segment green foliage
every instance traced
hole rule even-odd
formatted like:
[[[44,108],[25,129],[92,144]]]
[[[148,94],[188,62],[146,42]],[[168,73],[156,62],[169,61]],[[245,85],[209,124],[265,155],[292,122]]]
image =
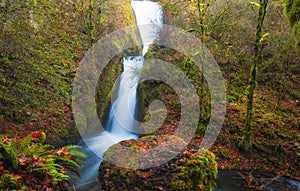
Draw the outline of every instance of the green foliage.
[[[298,151],[290,149],[293,145],[293,143],[299,141],[295,139],[295,134],[299,134],[298,104],[299,96],[299,59],[296,54],[294,46],[294,37],[289,28],[282,4],[282,0],[269,1],[266,17],[263,24],[261,36],[258,40],[258,45],[263,47],[263,55],[262,64],[257,66],[257,77],[255,82],[256,90],[254,93],[254,105],[253,109],[255,114],[251,123],[252,139],[250,145],[254,150],[258,154],[263,158],[268,158],[268,162],[257,164],[265,170],[265,166],[273,166],[273,170],[278,172],[278,166],[274,165],[276,160],[279,155],[271,150],[270,148],[266,149],[270,154],[266,157],[263,150],[258,150],[254,145],[263,140],[263,145],[274,143],[280,144],[287,148],[288,152],[284,157],[285,162],[291,165],[288,167],[282,167],[282,171],[291,170],[292,174],[297,174],[299,171],[299,158],[295,159]],[[212,32],[207,44],[206,45],[209,49],[218,63],[226,81],[226,86],[228,94],[227,99],[227,110],[223,132],[219,134],[220,141],[216,146],[220,144],[229,144],[230,150],[240,153],[244,146],[243,125],[245,121],[246,112],[247,96],[250,92],[248,87],[249,75],[249,69],[253,63],[254,47],[253,47],[256,36],[257,19],[260,5],[258,1],[233,1],[228,1],[218,0],[211,8],[210,13],[215,14],[226,6],[231,10],[224,14],[219,24]],[[181,27],[186,30],[192,27],[188,24],[196,21],[188,19],[190,12],[198,9],[191,9],[186,5],[188,1],[180,0],[160,0],[163,6],[165,15],[164,19],[165,23]],[[175,60],[176,55],[169,56],[169,52],[163,51],[160,55],[156,54],[153,58],[161,58],[161,55],[167,55],[173,59],[172,63],[176,64],[184,63],[183,69],[191,68],[187,73],[189,79],[197,86],[196,82],[199,78],[192,78],[190,74],[199,75],[188,60],[179,59]],[[198,132],[202,133],[205,129],[206,125],[200,123]],[[239,157],[239,160],[229,164],[234,164],[235,168],[239,168],[241,161]],[[271,116],[265,115],[269,113],[275,113]],[[218,153],[219,157],[224,153]],[[232,157],[229,161],[235,161]]]
[[[83,153],[79,151],[80,147],[79,146],[71,145],[64,147],[56,151],[51,145],[45,144],[46,136],[44,132],[36,131],[23,138],[18,137],[16,138],[9,138],[5,135],[0,135],[0,148],[1,152],[0,157],[0,190],[31,190],[29,189],[37,190],[41,188],[43,189],[56,190],[66,190],[68,186],[72,186],[71,182],[69,182],[69,176],[66,172],[71,171],[79,174],[77,168],[79,167],[80,159],[86,157]]]
[[[0,176],[0,186],[1,190],[5,191],[18,190],[26,190],[27,187],[25,186],[21,186],[21,185],[18,180],[22,177],[18,176],[14,176],[13,174],[5,173]]]
[[[206,191],[212,191],[215,186],[215,180],[217,177],[218,170],[217,169],[217,163],[216,163],[214,154],[208,151],[203,155],[196,154],[186,161],[184,163],[178,176],[174,176],[172,181],[171,184],[171,189],[174,190],[182,190],[195,191],[199,190]]]
[[[260,8],[261,4],[260,6],[260,3],[255,2],[251,2],[250,4],[255,6],[259,8]]]
[[[226,159],[230,159],[230,154],[228,150],[225,150],[221,149],[217,152],[217,156],[218,155]]]
[[[49,137],[49,141],[63,142],[70,139],[61,139],[76,134],[68,116],[70,112],[71,90],[71,85],[76,69],[77,63],[81,58],[88,45],[87,35],[82,32],[82,22],[83,18],[80,11],[80,3],[65,0],[59,1],[42,1],[30,0],[26,1],[18,0],[12,1],[3,1],[0,5],[0,76],[0,105],[1,109],[0,114],[7,121],[19,124],[28,124],[29,129],[38,130],[42,123],[45,131],[50,130],[53,132]],[[16,130],[22,130],[22,125],[18,125]],[[53,139],[53,134],[59,135]],[[7,128],[2,130],[7,133]],[[10,131],[14,132],[15,128]]]
[[[26,128],[32,130],[42,130],[49,133],[48,141],[56,145],[62,145],[76,142],[79,136],[72,120],[71,108],[72,84],[79,63],[85,53],[95,41],[115,30],[135,23],[134,16],[129,1],[118,1],[114,2],[101,0],[96,1],[90,0],[78,0],[74,1],[66,0],[50,0],[46,1],[28,0],[5,0],[0,3],[0,115],[0,121],[16,124],[16,129],[3,127],[2,132],[12,134],[16,131],[22,131]],[[99,103],[101,119],[105,118],[103,113],[107,113],[107,106],[110,101],[111,85],[115,82],[122,69],[118,59],[101,76],[101,84],[99,93],[104,104]],[[114,74],[109,73],[114,67],[117,68]],[[93,67],[89,71],[95,71]]]
[[[285,8],[285,12],[290,24],[294,34],[296,38],[296,46],[300,51],[300,0],[283,0],[283,4]]]
[[[0,147],[1,151],[0,156],[0,160],[3,160],[10,164],[14,169],[17,169],[18,165],[18,158],[16,153],[16,149],[14,145],[10,142],[7,144],[6,144],[2,141],[0,141]],[[3,138],[2,139],[3,141]]]

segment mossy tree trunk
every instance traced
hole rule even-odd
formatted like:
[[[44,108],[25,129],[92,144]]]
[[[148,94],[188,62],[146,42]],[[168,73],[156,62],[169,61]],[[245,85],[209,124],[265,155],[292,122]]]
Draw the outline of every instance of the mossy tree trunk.
[[[216,0],[198,0],[196,1],[192,0],[188,0],[188,2],[192,4],[197,12],[197,13],[194,14],[197,15],[196,22],[195,21],[196,27],[188,30],[190,32],[197,32],[200,37],[202,44],[202,48],[203,50],[208,41],[208,39],[211,35],[211,34],[218,25],[220,23],[218,23],[222,18],[228,10],[228,7],[224,7],[221,11],[216,14],[216,16],[213,12],[212,14],[210,9],[212,4],[216,3]],[[199,94],[200,110],[200,116],[202,119],[203,115],[203,111],[204,107],[203,104],[204,96],[204,92],[205,88],[204,87],[205,80],[204,76],[205,68],[204,64],[202,64],[201,69],[201,74]]]
[[[296,39],[296,46],[300,53],[300,0],[283,0],[283,2],[285,10],[286,15],[289,21],[291,27]]]
[[[205,5],[205,0],[198,0],[197,3],[198,11],[199,15],[199,19],[198,24],[200,27],[200,31],[202,46],[204,46],[207,42],[206,38],[204,38],[205,32],[205,27],[204,23],[205,11],[206,9],[201,8],[201,5]],[[203,105],[204,87],[204,64],[202,64],[201,71],[202,71],[201,76],[201,91],[199,96],[201,97],[199,99],[200,103],[200,116],[202,119],[203,115]],[[209,6],[209,2],[206,7],[208,8]],[[202,48],[203,50],[203,47]]]
[[[248,98],[247,105],[247,114],[245,122],[244,130],[243,149],[243,150],[247,152],[250,150],[251,146],[251,123],[253,115],[253,103],[254,91],[256,86],[257,66],[262,63],[262,48],[263,50],[262,43],[263,38],[262,31],[263,23],[266,15],[268,0],[260,0],[259,4],[253,3],[259,8],[258,19],[256,30],[256,36],[254,48],[254,58],[253,63],[251,67],[249,85],[249,89],[247,97]]]

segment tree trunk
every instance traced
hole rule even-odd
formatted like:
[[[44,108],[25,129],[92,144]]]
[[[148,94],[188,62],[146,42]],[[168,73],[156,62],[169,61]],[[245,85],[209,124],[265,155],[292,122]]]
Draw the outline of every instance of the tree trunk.
[[[263,23],[265,18],[267,6],[268,4],[268,0],[260,0],[260,2],[258,20],[256,31],[256,37],[254,50],[255,52],[254,59],[253,63],[251,67],[251,71],[249,83],[249,91],[247,96],[248,100],[247,105],[247,114],[245,122],[244,130],[243,149],[243,150],[247,152],[250,150],[251,146],[251,125],[253,114],[253,98],[256,85],[256,81],[257,67],[260,64],[262,64],[262,31]]]
[[[204,37],[205,32],[204,27],[204,16],[203,11],[201,7],[201,4],[204,4],[205,2],[204,0],[200,1],[201,0],[198,0],[197,5],[199,17],[198,24],[200,27],[200,32],[202,45],[202,49],[203,49],[206,43],[206,39],[205,41]],[[204,65],[202,62],[201,73],[201,83],[199,99],[200,105],[200,118],[202,119],[204,115],[203,114],[203,108],[204,90]]]

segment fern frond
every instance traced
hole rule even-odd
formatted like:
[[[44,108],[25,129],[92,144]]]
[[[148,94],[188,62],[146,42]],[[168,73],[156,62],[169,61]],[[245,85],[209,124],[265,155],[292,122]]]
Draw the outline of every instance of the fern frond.
[[[79,150],[83,149],[82,148],[81,146],[75,145],[68,145],[64,147],[69,151],[70,154],[75,156],[77,158],[85,158],[87,157],[85,153]]]
[[[8,145],[3,143],[4,142],[0,141],[0,148],[2,155],[3,159],[7,162],[10,162],[13,168],[16,169],[18,168],[18,159],[15,146],[11,144]]]

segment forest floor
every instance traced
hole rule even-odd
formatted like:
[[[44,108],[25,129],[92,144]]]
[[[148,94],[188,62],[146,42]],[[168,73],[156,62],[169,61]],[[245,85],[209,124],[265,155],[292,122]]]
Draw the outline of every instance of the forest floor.
[[[270,101],[263,101],[262,97],[266,100],[276,100],[271,92],[267,95],[260,92],[256,94],[255,113],[255,117],[252,126],[252,151],[249,156],[240,151],[238,146],[239,137],[242,133],[243,123],[244,125],[243,118],[239,115],[245,116],[245,109],[236,103],[228,103],[227,112],[224,127],[223,127],[217,140],[211,149],[215,153],[217,154],[217,160],[220,169],[236,169],[264,171],[269,171],[284,176],[289,176],[300,181],[299,151],[300,131],[299,127],[300,107],[298,100],[283,100],[281,104],[286,112],[279,109]],[[265,108],[275,108],[271,111]]]
[[[285,177],[289,177],[293,179],[300,180],[300,157],[299,153],[300,131],[299,125],[300,109],[300,105],[298,100],[285,99],[280,102],[281,109],[277,107],[275,102],[270,100],[276,100],[275,94],[271,92],[266,93],[258,90],[255,96],[255,116],[252,123],[252,148],[251,153],[245,153],[240,149],[239,144],[241,138],[243,134],[244,119],[246,115],[246,98],[244,97],[238,101],[227,101],[227,111],[223,126],[216,141],[210,149],[215,154],[219,169],[230,170],[245,170],[261,172],[268,172]],[[177,107],[168,109],[169,113],[165,123],[155,134],[167,134],[174,133],[180,120],[180,109]],[[175,95],[171,95],[162,90],[159,96],[164,97],[163,101],[167,106],[173,107],[178,99]],[[193,146],[200,146],[203,135],[203,131],[198,130],[190,144]]]

